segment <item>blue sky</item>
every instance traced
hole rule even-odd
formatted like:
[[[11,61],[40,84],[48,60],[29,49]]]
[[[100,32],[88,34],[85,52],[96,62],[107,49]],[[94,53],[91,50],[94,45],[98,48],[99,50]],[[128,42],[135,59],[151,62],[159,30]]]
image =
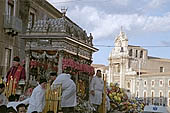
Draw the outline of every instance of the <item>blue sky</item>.
[[[119,34],[121,26],[123,26],[123,30],[126,34],[128,38],[130,45],[134,45],[141,46],[146,49],[148,49],[148,54],[151,56],[165,58],[170,58],[170,13],[170,0],[47,0],[52,4],[59,10],[63,7],[69,8],[66,15],[88,33],[92,33],[94,39],[93,41],[94,45],[99,45],[114,46],[114,38]],[[94,53],[93,58],[93,64],[103,64],[108,65],[108,57],[113,47],[108,47],[96,46],[99,50],[98,52]],[[160,46],[162,47],[155,47]]]

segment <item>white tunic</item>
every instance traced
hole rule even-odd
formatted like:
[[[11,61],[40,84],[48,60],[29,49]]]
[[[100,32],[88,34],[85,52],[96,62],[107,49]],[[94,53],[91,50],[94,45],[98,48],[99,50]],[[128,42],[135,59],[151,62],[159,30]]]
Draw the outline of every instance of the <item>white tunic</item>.
[[[104,88],[104,83],[102,79],[96,76],[95,75],[92,79],[91,83],[90,84],[90,91],[93,90],[94,90],[95,94],[95,95],[90,94],[90,102],[93,104],[100,105],[102,102],[102,95]]]
[[[33,91],[31,96],[29,100],[29,104],[27,113],[32,113],[33,111],[42,112],[44,108],[45,104],[45,89],[42,88],[41,85],[38,85]]]
[[[62,92],[61,103],[61,107],[73,107],[77,105],[76,100],[76,86],[73,80],[71,80],[71,75],[69,74],[63,73],[57,76],[57,77],[52,84],[51,88],[54,89],[58,86],[56,85],[62,84]]]
[[[0,94],[0,106],[3,105],[7,105],[8,101],[5,95],[4,94]]]
[[[18,106],[16,105],[23,104],[28,105],[29,103],[29,98],[26,99],[22,101],[14,102],[16,101],[10,102],[8,102],[7,107],[12,107],[17,111],[16,107]]]

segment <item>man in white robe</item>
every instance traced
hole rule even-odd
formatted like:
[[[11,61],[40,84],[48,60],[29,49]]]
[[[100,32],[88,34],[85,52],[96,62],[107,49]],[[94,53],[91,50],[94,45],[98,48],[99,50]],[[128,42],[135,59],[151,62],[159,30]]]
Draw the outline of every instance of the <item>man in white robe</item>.
[[[42,113],[43,110],[45,106],[45,88],[47,81],[46,79],[40,79],[39,85],[34,89],[31,96],[29,100],[29,104],[28,108],[27,113],[32,113],[33,111],[37,111],[38,113]]]
[[[0,85],[0,106],[3,105],[7,105],[8,101],[6,97],[3,93],[5,89],[5,86],[2,82]]]
[[[93,104],[96,109],[97,112],[98,110],[98,109],[102,102],[102,95],[104,91],[104,82],[102,78],[101,77],[102,73],[101,75],[101,70],[97,70],[96,76],[93,77],[90,84],[90,100],[91,104]]]
[[[69,74],[71,70],[69,67],[65,69],[64,72],[66,73],[63,73],[57,76],[53,83],[52,82],[51,88],[54,89],[58,86],[56,85],[60,85],[61,83],[62,87],[62,94],[61,101],[61,105],[63,112],[64,113],[73,113],[74,111],[74,107],[77,105],[76,100],[76,86],[74,82],[71,78],[71,75]]]

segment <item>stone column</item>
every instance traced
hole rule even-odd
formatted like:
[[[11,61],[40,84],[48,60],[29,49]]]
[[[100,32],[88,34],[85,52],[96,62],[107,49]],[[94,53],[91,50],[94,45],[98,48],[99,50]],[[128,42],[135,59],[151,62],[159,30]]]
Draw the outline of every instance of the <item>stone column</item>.
[[[59,52],[59,56],[58,67],[58,72],[57,73],[58,75],[62,73],[62,65],[63,57],[63,53],[61,52]]]
[[[26,53],[25,62],[25,66],[26,80],[26,88],[29,83],[29,77],[30,79],[29,75],[30,77],[29,73],[29,69],[30,59],[30,56],[28,50]]]
[[[120,68],[121,66],[120,71],[120,88],[124,88],[124,85],[125,79],[123,71],[124,71],[123,68],[123,58],[121,59]]]

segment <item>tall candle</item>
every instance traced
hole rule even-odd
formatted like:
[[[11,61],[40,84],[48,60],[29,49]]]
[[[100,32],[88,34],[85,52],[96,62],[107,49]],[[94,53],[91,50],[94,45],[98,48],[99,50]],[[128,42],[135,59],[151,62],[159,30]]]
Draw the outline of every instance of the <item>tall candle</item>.
[[[12,94],[15,95],[16,87],[16,79],[15,77],[13,84],[12,90]]]
[[[12,89],[13,81],[12,75],[10,80],[9,87],[9,95],[8,95],[9,97],[12,93]]]
[[[54,103],[54,113],[57,113],[58,103],[58,99],[57,101],[58,97],[58,94],[55,90],[54,95],[55,98]]]

